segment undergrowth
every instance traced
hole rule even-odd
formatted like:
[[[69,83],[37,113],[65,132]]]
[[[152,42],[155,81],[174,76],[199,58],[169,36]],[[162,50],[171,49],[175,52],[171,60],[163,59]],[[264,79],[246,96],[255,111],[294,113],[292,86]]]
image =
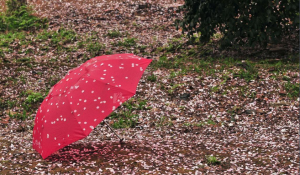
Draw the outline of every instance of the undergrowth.
[[[109,117],[113,120],[113,122],[112,127],[116,129],[123,128],[133,128],[137,126],[138,124],[138,116],[137,111],[142,110],[147,110],[151,108],[147,107],[146,106],[147,103],[146,100],[138,100],[130,99],[122,104],[121,109],[121,111],[117,113],[115,112],[111,113]]]
[[[48,20],[45,18],[40,18],[36,16],[33,15],[33,13],[32,9],[27,6],[20,6],[16,8],[12,8],[11,1],[13,1],[14,0],[8,1],[7,0],[7,4],[8,8],[6,12],[2,13],[0,13],[0,32],[11,31],[23,31],[21,30],[30,31],[34,31],[38,30],[42,28],[47,28],[48,26]]]

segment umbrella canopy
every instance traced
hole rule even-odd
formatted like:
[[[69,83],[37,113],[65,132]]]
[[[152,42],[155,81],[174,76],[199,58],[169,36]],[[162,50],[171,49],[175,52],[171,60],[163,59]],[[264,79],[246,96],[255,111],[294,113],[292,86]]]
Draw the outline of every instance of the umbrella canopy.
[[[150,63],[152,61],[132,54],[115,54],[96,57],[86,62],[77,68],[70,70],[65,77],[52,87],[48,95],[42,103],[37,112],[33,132],[33,147],[41,154],[44,159],[56,151],[76,141],[84,138],[89,135],[92,130],[114,110],[125,101],[132,97],[135,94],[137,85],[144,71]]]

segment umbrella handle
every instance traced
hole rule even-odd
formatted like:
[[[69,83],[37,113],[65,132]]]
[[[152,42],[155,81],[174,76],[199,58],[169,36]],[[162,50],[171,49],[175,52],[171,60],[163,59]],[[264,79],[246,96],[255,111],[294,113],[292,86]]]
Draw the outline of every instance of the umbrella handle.
[[[123,143],[124,139],[125,138],[121,138],[110,126],[107,122],[103,120],[105,124],[109,127],[111,131],[113,131],[114,134],[120,139],[120,143]]]

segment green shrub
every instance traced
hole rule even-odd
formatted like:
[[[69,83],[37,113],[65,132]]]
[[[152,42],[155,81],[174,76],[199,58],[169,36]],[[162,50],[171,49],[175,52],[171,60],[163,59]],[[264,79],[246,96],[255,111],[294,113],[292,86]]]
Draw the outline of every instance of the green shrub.
[[[186,31],[191,39],[195,33],[201,32],[200,41],[205,43],[209,41],[212,36],[219,30],[222,36],[221,45],[225,47],[229,46],[233,44],[246,45],[254,46],[255,44],[259,44],[264,47],[268,43],[273,42],[277,42],[281,39],[283,35],[288,34],[293,30],[299,28],[299,17],[298,6],[299,0],[246,0],[242,1],[232,0],[227,1],[209,0],[185,0],[185,4],[180,9],[180,11],[184,12],[184,19],[176,21],[177,27],[181,26],[183,34]]]
[[[24,30],[28,31],[33,30],[37,30],[41,28],[47,28],[48,20],[45,18],[39,18],[35,16],[32,14],[32,10],[30,9],[26,6],[21,6],[24,4],[20,4],[14,0],[9,0],[11,1],[7,1],[8,10],[4,13],[0,13],[0,32],[7,31],[13,31],[18,30],[16,31]],[[11,5],[14,4],[16,5]]]

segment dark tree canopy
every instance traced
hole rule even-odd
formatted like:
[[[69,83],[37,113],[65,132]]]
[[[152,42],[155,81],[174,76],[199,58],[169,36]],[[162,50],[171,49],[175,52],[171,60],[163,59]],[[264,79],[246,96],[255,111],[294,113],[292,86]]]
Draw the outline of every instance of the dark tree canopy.
[[[222,34],[221,45],[225,46],[229,46],[233,44],[253,46],[257,44],[264,46],[268,43],[276,43],[284,36],[289,35],[291,31],[298,29],[299,23],[299,0],[242,0],[244,1],[236,0],[185,0],[185,4],[180,10],[184,13],[184,17],[181,21],[177,21],[177,26],[181,27],[183,32],[187,32],[189,37],[193,36],[193,34],[201,32],[200,42],[208,42],[213,35],[219,30]]]

